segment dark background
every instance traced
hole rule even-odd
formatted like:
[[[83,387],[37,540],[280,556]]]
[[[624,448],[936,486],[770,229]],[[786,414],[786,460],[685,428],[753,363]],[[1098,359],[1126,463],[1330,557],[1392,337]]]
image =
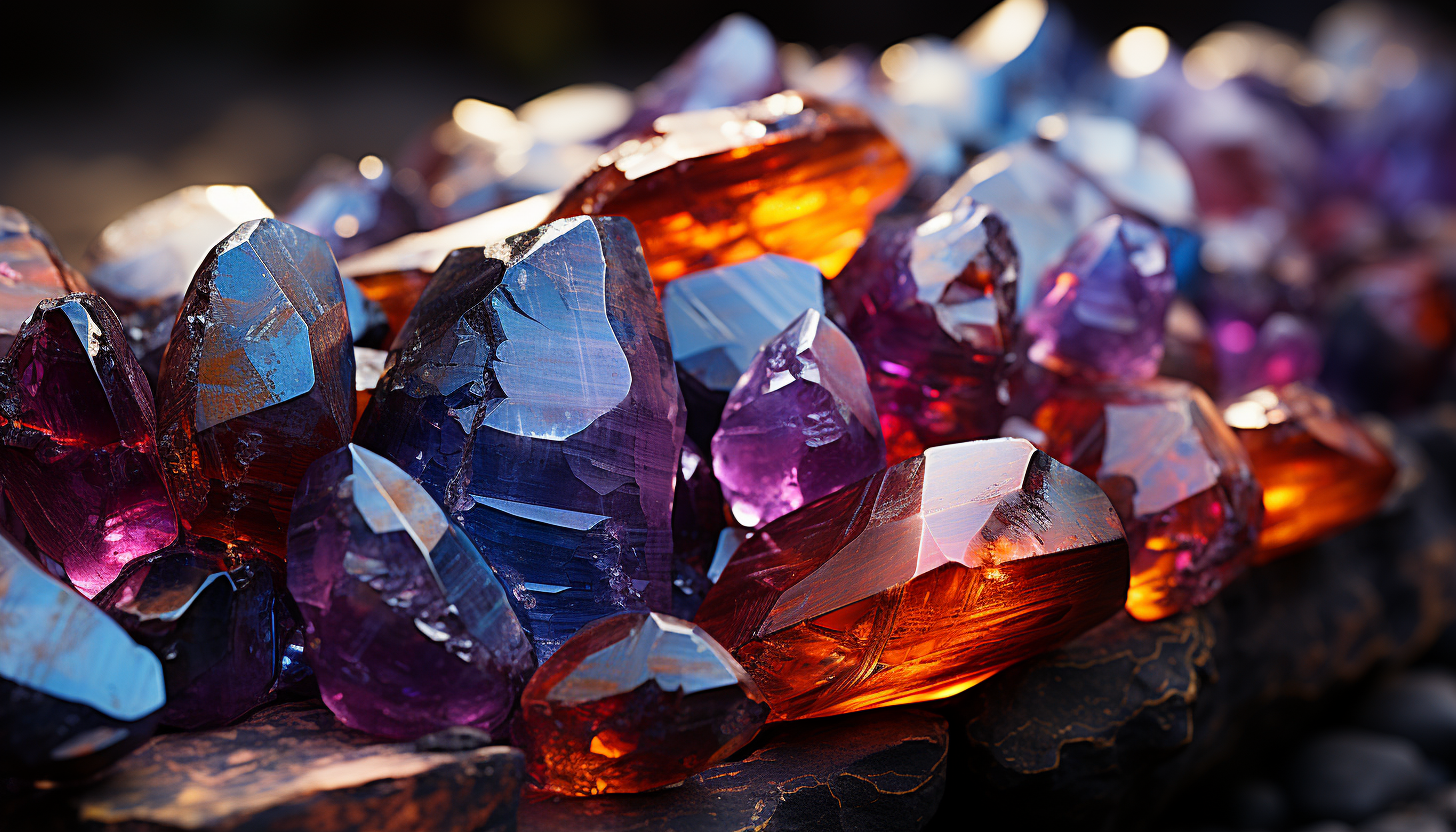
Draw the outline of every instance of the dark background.
[[[994,2],[917,3],[900,0],[783,0],[730,4],[676,0],[521,0],[514,2],[407,0],[392,2],[171,2],[148,5],[110,4],[100,8],[26,0],[6,6],[0,46],[5,85],[0,114],[0,201],[35,214],[74,260],[104,224],[138,203],[191,183],[249,183],[276,209],[282,207],[298,178],[322,153],[391,155],[416,131],[466,95],[512,106],[570,82],[609,81],[629,88],[647,79],[724,14],[742,10],[764,21],[780,39],[825,49],[856,42],[879,48],[922,33],[955,37]],[[1328,3],[1317,0],[1116,0],[1068,4],[1085,32],[1103,44],[1134,24],[1157,24],[1185,48],[1207,31],[1232,20],[1255,20],[1303,36]],[[1425,11],[1450,22],[1453,10],[1432,2]]]

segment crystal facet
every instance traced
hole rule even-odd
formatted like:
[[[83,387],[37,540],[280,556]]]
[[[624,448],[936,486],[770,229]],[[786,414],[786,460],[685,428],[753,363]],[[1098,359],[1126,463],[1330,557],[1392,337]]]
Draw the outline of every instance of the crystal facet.
[[[306,622],[305,652],[326,705],[346,724],[378,735],[411,739],[458,724],[495,732],[506,723],[518,694],[535,667],[533,654],[504,586],[478,550],[423,488],[388,460],[352,444],[323,457],[311,467],[296,493],[289,535],[288,586]]]
[[[628,612],[591,622],[571,638],[539,669],[522,694],[521,715],[514,727],[515,740],[526,751],[528,774],[537,788],[570,796],[639,792],[672,785],[733,754],[753,739],[769,713],[762,694],[733,657],[701,629],[688,622],[655,613]]]
[[[563,219],[489,247],[457,250],[438,270],[406,326],[357,432],[356,442],[396,462],[441,503],[492,562],[524,610],[530,635],[543,659],[588,620],[625,609],[667,609],[670,602],[672,488],[686,419],[663,321],[631,224],[620,218]]]
[[[64,261],[48,234],[29,217],[16,209],[0,205],[0,352],[7,351],[16,333],[40,301],[73,293],[90,291],[90,287],[82,276]]]
[[[128,561],[163,548],[178,537],[178,519],[167,490],[157,449],[156,422],[150,388],[122,333],[120,322],[103,299],[88,293],[41,301],[31,318],[22,325],[8,355],[0,363],[0,473],[8,499],[39,550],[63,565],[72,584],[90,598],[113,580]]]
[[[273,219],[246,222],[215,248],[199,268],[181,308],[158,381],[159,448],[182,524],[193,533],[231,542],[243,539],[281,558],[294,489],[311,461],[347,443],[355,417],[354,368],[349,323],[339,274],[326,242],[313,235]]]
[[[1116,512],[1095,484],[1019,439],[997,439],[938,447],[782,517],[750,535],[737,550],[699,610],[696,622],[735,654],[773,707],[771,719],[798,719],[945,697],[965,689],[1012,663],[1059,645],[1121,609],[1127,591],[1128,550]]]

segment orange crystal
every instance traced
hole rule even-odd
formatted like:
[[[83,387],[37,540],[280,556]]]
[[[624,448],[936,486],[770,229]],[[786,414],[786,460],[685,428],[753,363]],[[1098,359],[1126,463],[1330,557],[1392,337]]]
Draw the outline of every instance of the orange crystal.
[[[773,708],[770,720],[810,718],[951,696],[987,678],[1003,667],[1061,644],[1116,613],[1123,606],[1129,572],[1127,543],[1112,505],[1094,483],[1019,439],[993,439],[937,447],[772,521],[744,541],[701,606],[695,621],[738,658]]]
[[[837,275],[866,236],[876,214],[892,205],[904,188],[910,168],[897,148],[862,111],[850,105],[825,103],[787,92],[735,107],[676,114],[657,118],[652,136],[625,141],[602,157],[597,168],[565,195],[551,219],[584,214],[626,216],[636,227],[654,282],[661,284],[690,272],[747,260],[768,252],[813,262],[827,278]]]
[[[1265,563],[1324,539],[1367,518],[1378,510],[1397,474],[1396,465],[1362,427],[1324,395],[1298,382],[1251,392],[1224,409],[1224,419],[1235,431],[1251,458],[1255,475],[1263,486],[1264,524],[1255,563]]]

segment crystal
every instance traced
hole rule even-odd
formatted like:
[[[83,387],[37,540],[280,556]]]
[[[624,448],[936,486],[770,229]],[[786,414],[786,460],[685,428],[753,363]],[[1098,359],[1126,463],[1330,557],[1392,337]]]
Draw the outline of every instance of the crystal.
[[[711,448],[714,473],[737,522],[748,527],[759,527],[790,511],[873,474],[885,466],[885,443],[866,380],[866,373],[853,344],[833,323],[811,308],[763,346],[731,392]]]
[[[942,209],[920,217],[882,220],[831,287],[846,318],[846,330],[866,359],[871,386],[892,463],[915,456],[927,447],[997,435],[1002,413],[997,391],[1009,337],[1019,260],[1004,219],[987,206],[965,197]]]
[[[686,420],[663,320],[632,226],[624,219],[575,217],[547,225],[488,247],[458,250],[442,264],[407,323],[356,434],[356,441],[401,466],[444,506],[491,561],[524,611],[526,627],[543,659],[586,622],[621,609],[667,609],[670,602],[672,489]]]
[[[1098,220],[1082,231],[1061,260],[1042,275],[1032,303],[1023,318],[1024,347],[1027,359],[1063,375],[1089,380],[1150,378],[1155,376],[1164,351],[1164,323],[1176,287],[1167,244],[1157,228],[1135,217],[1113,214]]]
[[[1194,304],[1181,297],[1175,297],[1169,307],[1165,323],[1164,352],[1158,371],[1158,375],[1190,381],[1210,394],[1220,391],[1219,371],[1210,328]]]
[[[88,599],[112,581],[128,561],[163,548],[178,537],[178,520],[166,487],[157,447],[157,427],[150,388],[123,335],[120,322],[104,300],[88,293],[43,300],[20,329],[8,355],[0,363],[0,474],[7,497],[38,549],[64,566],[69,581]]]
[[[295,496],[289,531],[288,586],[306,621],[305,652],[326,705],[348,726],[383,736],[409,740],[457,724],[494,732],[503,726],[536,662],[506,588],[477,548],[422,487],[387,459],[351,444],[319,459],[310,467]]]
[[[40,301],[73,293],[91,291],[87,281],[63,259],[48,234],[27,215],[13,208],[0,204],[0,352],[8,352],[15,335]]]
[[[732,389],[760,347],[807,309],[824,312],[823,281],[817,268],[788,257],[766,254],[742,263],[693,273],[667,284],[662,291],[662,306],[675,361],[710,389],[725,391]]]
[[[388,346],[388,341],[392,336],[390,321],[380,304],[365,294],[360,286],[352,278],[342,277],[341,282],[351,333],[352,341],[357,345],[373,348]]]
[[[1181,225],[1195,220],[1195,204],[1193,182],[1189,170],[1175,150],[1162,138],[1139,130],[1130,122],[1118,117],[1077,112],[1053,115],[1038,124],[1043,134],[1055,130],[1050,147],[1060,157],[1073,165],[1119,205],[1140,213],[1163,225]]]
[[[161,660],[168,700],[160,719],[165,724],[188,730],[229,724],[272,699],[279,686],[298,674],[301,657],[289,647],[301,647],[301,620],[286,588],[283,563],[266,554],[230,550],[218,541],[204,539],[182,540],[162,551],[128,563],[115,582],[95,597],[95,603]]]
[[[393,171],[387,163],[375,156],[366,156],[355,164],[335,155],[319,161],[305,178],[280,219],[322,237],[337,257],[342,258],[419,230],[420,225],[413,205],[395,185]]]
[[[361,418],[383,373],[388,353],[382,350],[356,346],[353,350],[355,366],[354,386],[356,399],[356,412]]]
[[[245,222],[204,259],[183,302],[157,385],[159,449],[181,520],[189,532],[230,542],[245,541],[281,558],[293,491],[311,461],[347,443],[355,417],[353,354],[344,296],[334,259],[323,239],[274,219]]]
[[[106,766],[142,743],[154,731],[165,697],[162,666],[152,653],[133,642],[126,632],[102,612],[28,558],[6,534],[0,533],[0,776],[34,779],[68,779],[86,776]]]
[[[1106,496],[1091,481],[1018,439],[996,439],[936,447],[776,520],[746,538],[697,612],[696,622],[737,657],[772,706],[771,719],[798,719],[946,697],[968,688],[1006,666],[1056,646],[1099,623],[1121,608],[1127,591],[1128,553],[1120,522]]]
[[[1319,375],[1322,360],[1320,336],[1313,324],[1295,315],[1277,311],[1256,328],[1250,321],[1237,317],[1217,321],[1214,325],[1215,337],[1213,341],[1219,363],[1220,395],[1225,400],[1265,386],[1279,386],[1293,382],[1311,381]]]
[[[1234,430],[1252,460],[1253,472],[1263,488],[1264,522],[1255,563],[1265,563],[1314,543],[1373,515],[1381,506],[1398,472],[1390,457],[1351,416],[1337,408],[1328,397],[1298,382],[1253,391],[1224,408],[1224,419]]]
[[[1247,567],[1253,556],[1263,516],[1259,485],[1247,454],[1204,392],[1186,382],[1157,378],[1151,380],[1061,387],[1032,414],[1024,433],[1051,456],[1096,480],[1111,499],[1125,527],[1133,566],[1126,608],[1138,620],[1156,620],[1206,602]]]
[[[528,776],[537,789],[575,796],[640,792],[671,785],[729,757],[750,742],[764,723],[769,709],[758,689],[734,658],[697,625],[658,613],[626,612],[592,622],[573,635],[539,670],[522,693],[521,713],[512,733],[526,754]]]
[[[721,487],[712,470],[712,458],[689,436],[685,435],[675,482],[672,512],[673,550],[673,615],[690,620],[711,582],[705,577],[712,563],[720,531],[726,526],[725,507]]]
[[[654,135],[626,141],[602,156],[598,168],[564,195],[552,218],[582,214],[623,216],[636,226],[653,279],[661,284],[693,271],[748,260],[768,251],[813,263],[827,277],[837,274],[863,239],[875,215],[892,204],[904,186],[909,168],[897,149],[862,111],[848,105],[826,104],[791,93],[780,93],[741,106],[665,116],[654,122]]]

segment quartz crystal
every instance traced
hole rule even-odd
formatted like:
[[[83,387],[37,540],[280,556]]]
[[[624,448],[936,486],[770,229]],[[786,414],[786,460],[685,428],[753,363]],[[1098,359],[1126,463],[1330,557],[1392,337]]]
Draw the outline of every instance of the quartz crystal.
[[[1128,550],[1118,518],[1106,496],[1090,481],[1018,439],[996,439],[937,447],[777,519],[749,536],[735,552],[695,619],[742,663],[772,707],[772,719],[801,719],[950,696],[1027,657],[1055,647],[1106,619],[1122,607],[1127,590]]]
[[[229,542],[246,541],[281,558],[293,491],[310,462],[348,442],[355,416],[354,369],[349,324],[339,274],[326,242],[316,236],[271,218],[246,222],[216,247],[199,268],[181,308],[157,385],[159,448],[180,517],[189,531]]]
[[[191,730],[228,724],[274,698],[275,691],[307,673],[301,662],[301,621],[286,588],[283,562],[269,555],[229,549],[220,542],[204,538],[181,541],[163,551],[129,563],[114,583],[97,595],[94,601],[140,643],[161,659],[168,700],[160,718],[164,724]]]
[[[966,198],[919,218],[882,220],[831,287],[845,316],[847,332],[866,358],[872,390],[892,463],[914,456],[928,447],[996,435],[1003,415],[997,392],[1009,339],[1019,260],[1004,219],[987,206]]]
[[[90,292],[90,287],[82,276],[64,261],[48,234],[29,217],[16,209],[0,205],[0,353],[8,351],[16,333],[41,300],[79,292]]]
[[[736,520],[744,526],[758,526],[872,474],[885,466],[885,443],[867,384],[865,370],[851,341],[831,322],[811,308],[763,346],[731,392],[711,448],[713,469]]]
[[[1251,458],[1254,474],[1263,487],[1264,522],[1255,563],[1267,562],[1321,540],[1374,514],[1381,506],[1398,472],[1391,459],[1354,419],[1337,408],[1329,398],[1302,383],[1293,383],[1253,391],[1224,408],[1224,421],[1233,428]]]
[[[180,526],[168,493],[157,448],[156,421],[150,388],[123,335],[117,317],[101,298],[86,293],[41,301],[30,318],[21,326],[8,355],[0,363],[0,474],[7,497],[38,549],[64,566],[72,585],[90,598],[112,581],[127,561],[158,550],[175,540]]]
[[[806,310],[824,311],[823,278],[815,267],[791,258],[767,254],[742,263],[698,272],[668,283],[662,290],[662,306],[675,361],[710,389],[726,391],[732,389],[761,346]]]
[[[1247,454],[1204,392],[1186,382],[1157,378],[1151,380],[1061,387],[1037,408],[1022,432],[1055,458],[1095,479],[1112,500],[1127,532],[1132,572],[1126,608],[1138,620],[1154,620],[1204,603],[1247,567],[1253,556],[1263,517],[1259,485]]]
[[[102,612],[27,557],[7,534],[0,533],[0,776],[52,780],[83,777],[105,767],[145,741],[157,725],[158,713],[166,701],[161,663],[151,652],[133,642],[126,632]]]
[[[667,609],[670,602],[672,489],[686,419],[662,316],[631,224],[624,219],[576,217],[555,222],[488,247],[458,250],[440,267],[411,316],[356,433],[356,441],[393,461],[421,483],[489,557],[525,613],[524,623],[543,659],[586,622],[612,612],[631,609]]]
[[[376,156],[366,156],[356,164],[340,157],[330,156],[320,160],[306,177],[281,218],[326,240],[335,256],[339,259],[421,229],[413,205],[394,185],[392,168]]]
[[[521,714],[512,733],[526,754],[528,776],[538,789],[574,796],[640,792],[672,785],[735,753],[751,741],[765,721],[769,709],[757,687],[731,655],[701,629],[688,622],[655,613],[628,612],[593,621],[571,638],[540,668],[522,693]]]
[[[1134,217],[1112,214],[1093,223],[1078,236],[1061,260],[1042,275],[1033,300],[1022,321],[1023,347],[1027,359],[1061,374],[1086,380],[1145,379],[1155,376],[1164,351],[1164,323],[1176,287],[1168,245],[1157,228]]]
[[[305,652],[326,705],[347,725],[382,736],[411,739],[458,724],[495,732],[505,724],[520,690],[535,667],[533,652],[505,588],[486,559],[422,487],[388,460],[352,444],[323,457],[310,468],[295,497],[289,537],[288,586],[306,621]]]
[[[738,106],[665,116],[654,122],[654,135],[627,140],[602,156],[600,166],[565,195],[552,218],[583,214],[624,216],[635,224],[654,280],[661,284],[693,271],[744,261],[768,251],[810,262],[828,277],[837,274],[865,236],[875,215],[893,203],[905,185],[909,168],[900,153],[863,112],[849,105],[826,104],[786,92]]]

